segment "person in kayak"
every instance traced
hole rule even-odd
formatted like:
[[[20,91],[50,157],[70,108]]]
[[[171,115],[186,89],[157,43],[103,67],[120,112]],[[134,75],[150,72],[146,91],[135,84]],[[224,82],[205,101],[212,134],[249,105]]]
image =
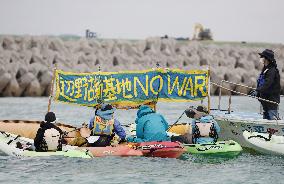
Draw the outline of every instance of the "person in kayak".
[[[102,104],[101,106],[96,108],[95,115],[90,121],[89,125],[90,133],[91,136],[89,137],[86,136],[88,140],[88,146],[93,147],[101,147],[110,146],[111,142],[115,135],[116,134],[118,135],[120,139],[119,143],[125,142],[126,135],[125,131],[118,120],[114,118],[114,113],[115,109],[112,105],[108,104]]]
[[[211,143],[217,142],[218,136],[219,131],[220,133],[220,127],[218,124],[211,115],[208,114],[208,111],[206,107],[202,106],[198,106],[196,109],[192,108],[187,109],[185,112],[187,116],[188,117],[193,119],[191,124],[192,126],[192,141],[194,144],[198,144]]]
[[[280,81],[280,76],[279,71],[277,67],[276,61],[274,57],[274,53],[272,50],[266,49],[261,53],[259,53],[260,57],[260,62],[264,65],[262,70],[257,81],[257,86],[256,90],[251,91],[249,95],[259,97],[261,98],[278,103],[279,105],[280,101],[280,88],[281,90]],[[263,107],[263,119],[273,120],[275,119],[279,119],[278,109],[278,105],[277,104],[264,101],[260,100],[261,103]]]
[[[62,150],[63,136],[63,131],[53,123],[56,121],[56,117],[54,113],[52,112],[48,112],[45,116],[45,121],[41,122],[40,127],[37,132],[35,137],[34,142],[35,151],[41,152],[52,151],[60,151]]]
[[[142,142],[159,141],[170,141],[170,139],[167,135],[168,124],[164,117],[161,115],[157,113],[148,106],[144,105],[141,105],[137,113],[137,117],[135,121],[136,125],[136,136],[131,136],[127,137],[127,141],[130,142],[138,143]]]

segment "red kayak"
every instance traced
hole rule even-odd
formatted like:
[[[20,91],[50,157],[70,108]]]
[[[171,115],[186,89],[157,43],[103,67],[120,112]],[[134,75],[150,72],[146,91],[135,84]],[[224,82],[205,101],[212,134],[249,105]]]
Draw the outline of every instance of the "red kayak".
[[[152,157],[171,158],[177,158],[179,157],[186,151],[182,144],[178,142],[173,142],[166,141],[162,142],[146,142],[140,143],[137,145],[137,149],[142,151],[143,155],[148,157]]]
[[[111,147],[113,146],[101,147],[80,147],[80,148],[89,150],[93,155],[95,157],[113,156],[127,157],[130,156],[143,156],[143,154],[141,150],[136,150],[126,145],[117,145],[119,146]]]

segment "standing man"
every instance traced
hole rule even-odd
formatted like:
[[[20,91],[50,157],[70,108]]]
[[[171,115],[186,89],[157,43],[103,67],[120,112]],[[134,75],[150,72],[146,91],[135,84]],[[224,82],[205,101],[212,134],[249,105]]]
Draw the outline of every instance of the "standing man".
[[[256,96],[267,100],[275,102],[279,104],[280,102],[280,76],[279,71],[277,67],[276,61],[274,57],[274,53],[272,50],[266,49],[261,53],[259,53],[260,57],[260,62],[264,65],[262,70],[257,81],[257,89],[253,91],[250,93],[252,96]],[[279,119],[278,110],[278,106],[277,104],[264,101],[260,101],[263,107],[263,118],[266,119],[270,120]]]

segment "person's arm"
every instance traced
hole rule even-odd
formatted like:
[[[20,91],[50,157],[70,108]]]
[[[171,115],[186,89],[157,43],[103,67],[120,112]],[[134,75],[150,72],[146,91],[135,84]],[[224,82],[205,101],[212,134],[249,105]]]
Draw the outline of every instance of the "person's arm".
[[[275,76],[275,72],[276,72],[274,68],[270,68],[265,75],[265,79],[264,84],[256,89],[257,92],[264,93],[269,93],[269,89],[274,81]]]
[[[63,131],[57,126],[53,124],[51,124],[51,128],[53,128],[57,130],[57,132],[58,130],[60,134],[63,135]]]
[[[169,127],[168,123],[162,115],[160,115],[160,116],[165,127],[166,132],[167,131]]]
[[[114,131],[121,139],[125,139],[126,137],[126,133],[122,127],[119,121],[115,119],[114,122]]]
[[[91,118],[89,124],[89,129],[92,129],[94,125],[94,122],[95,116]]]
[[[193,118],[191,122],[192,132],[190,133],[193,133],[195,131],[196,127],[196,120],[194,119]]]
[[[40,145],[43,139],[44,135],[44,130],[40,127],[37,132],[36,137],[34,139],[34,145],[37,151],[38,150],[40,149]]]
[[[214,120],[212,120],[215,128],[218,134],[221,130],[221,129],[217,122],[213,119]]]
[[[136,120],[136,134],[137,138],[141,138],[142,140],[144,137],[144,126],[146,122],[139,122],[139,120]]]

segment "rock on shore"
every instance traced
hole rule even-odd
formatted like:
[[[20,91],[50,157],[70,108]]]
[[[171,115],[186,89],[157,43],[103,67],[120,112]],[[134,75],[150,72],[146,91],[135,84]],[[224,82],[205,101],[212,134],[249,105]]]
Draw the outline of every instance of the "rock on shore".
[[[205,68],[209,63],[211,67],[211,81],[219,83],[222,79],[255,87],[256,83],[256,79],[262,67],[259,61],[258,53],[267,47],[275,51],[277,62],[281,77],[282,95],[284,91],[284,45],[280,44],[267,44],[231,43],[209,42],[185,41],[177,41],[173,39],[169,39],[151,38],[144,40],[133,41],[129,40],[111,40],[107,39],[103,40],[93,39],[88,40],[84,38],[78,39],[63,39],[59,37],[27,36],[0,36],[0,96],[47,96],[49,92],[54,64],[57,63],[59,69],[77,72],[97,72],[100,65],[102,71],[139,70],[153,68],[158,61],[161,67],[174,68],[178,68],[187,70]],[[225,84],[228,88],[246,93],[249,91],[245,88]],[[211,86],[211,94],[218,94],[218,90],[216,86]],[[223,90],[223,94],[229,94],[229,93]]]

